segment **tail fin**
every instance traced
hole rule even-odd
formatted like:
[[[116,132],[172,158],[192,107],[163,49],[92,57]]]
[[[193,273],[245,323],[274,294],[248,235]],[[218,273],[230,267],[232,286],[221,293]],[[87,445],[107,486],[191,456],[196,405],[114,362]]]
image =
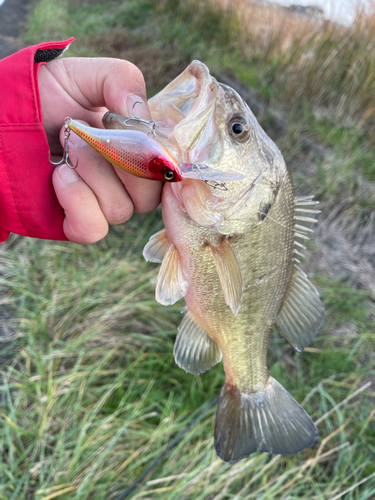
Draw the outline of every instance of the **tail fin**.
[[[215,447],[218,455],[225,461],[233,463],[247,457],[258,449],[262,451],[274,454],[295,454],[312,445],[318,436],[318,431],[313,421],[306,412],[281,385],[274,378],[270,377],[262,392],[249,394],[239,392],[235,387],[225,384],[221,392],[220,400],[216,416],[215,429]]]

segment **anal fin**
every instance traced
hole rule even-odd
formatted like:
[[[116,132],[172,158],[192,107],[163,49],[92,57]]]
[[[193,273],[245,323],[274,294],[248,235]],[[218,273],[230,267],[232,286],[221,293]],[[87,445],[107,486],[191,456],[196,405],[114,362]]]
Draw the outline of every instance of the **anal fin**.
[[[165,255],[158,275],[156,289],[156,300],[163,305],[171,305],[178,301],[181,298],[185,296],[188,286],[188,282],[183,273],[180,262],[177,248],[171,243]]]
[[[318,436],[318,431],[313,421],[303,408],[299,405],[283,386],[270,376],[266,385],[262,391],[254,393],[239,392],[235,387],[225,384],[221,392],[220,399],[216,415],[214,440],[217,453],[224,461],[234,463],[247,457],[258,449],[264,452],[287,455],[295,454],[312,445]]]
[[[145,246],[143,250],[143,256],[147,262],[148,261],[158,263],[162,262],[165,254],[170,246],[170,243],[165,228],[151,236],[148,242]]]
[[[197,374],[205,372],[220,361],[222,357],[221,351],[215,341],[203,330],[197,324],[192,317],[188,310],[184,316],[179,326],[174,349],[175,362],[188,373]]]
[[[212,253],[220,280],[225,300],[228,305],[231,309],[234,315],[237,315],[241,305],[243,290],[243,283],[241,271],[236,257],[228,241],[224,238],[218,246],[210,245]]]
[[[297,267],[295,267],[291,281],[288,288],[278,316],[275,325],[281,334],[290,344],[296,351],[301,351],[311,343],[322,325],[324,320],[324,306],[315,287],[312,285],[303,271]]]

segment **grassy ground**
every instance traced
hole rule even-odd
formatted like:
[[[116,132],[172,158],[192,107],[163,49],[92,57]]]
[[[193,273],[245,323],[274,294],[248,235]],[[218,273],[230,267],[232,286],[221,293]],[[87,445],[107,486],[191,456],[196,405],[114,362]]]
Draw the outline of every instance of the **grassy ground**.
[[[220,391],[224,378],[221,364],[200,376],[188,375],[174,364],[172,349],[183,303],[165,309],[153,300],[157,269],[143,261],[140,251],[150,235],[162,227],[160,212],[147,216],[136,216],[125,226],[113,227],[105,240],[89,247],[13,237],[4,245],[0,257],[4,306],[14,309],[14,317],[7,325],[13,334],[12,362],[3,367],[0,407],[0,499],[12,500],[91,499],[115,499],[162,451]],[[374,396],[370,384],[374,379],[375,318],[371,290],[309,266],[327,309],[326,322],[315,342],[301,354],[293,352],[277,334],[272,335],[269,352],[270,371],[304,407],[317,423],[321,439],[311,448],[292,458],[258,453],[232,467],[218,459],[213,448],[213,408],[128,498],[168,499],[344,499],[367,500],[375,497],[375,466]],[[28,42],[77,36],[69,55],[108,55],[130,59],[143,69],[151,93],[164,86],[194,58],[202,59],[218,75],[225,70],[253,87],[265,101],[282,112],[292,126],[278,140],[300,190],[317,191],[325,207],[346,202],[347,217],[359,227],[366,226],[374,208],[371,189],[361,196],[362,178],[369,186],[373,170],[372,140],[357,109],[340,108],[339,100],[330,106],[316,94],[306,103],[282,99],[286,95],[281,78],[269,79],[273,61],[275,74],[283,67],[275,54],[269,60],[255,44],[251,52],[248,37],[237,17],[230,12],[224,15],[203,2],[198,10],[176,0],[95,2],[97,1],[37,1],[26,38]],[[323,157],[304,153],[306,137],[325,149]],[[259,117],[270,134],[276,133],[266,113]]]

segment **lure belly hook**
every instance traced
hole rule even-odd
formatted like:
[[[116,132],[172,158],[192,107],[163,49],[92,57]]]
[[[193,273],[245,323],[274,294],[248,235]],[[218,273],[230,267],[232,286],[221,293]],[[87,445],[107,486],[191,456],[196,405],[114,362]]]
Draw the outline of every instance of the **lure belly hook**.
[[[69,124],[71,120],[70,118],[66,118],[65,120],[65,124],[64,147],[64,151],[62,159],[58,162],[54,162],[51,160],[51,156],[49,151],[49,159],[50,163],[54,166],[58,166],[64,163],[70,168],[75,170],[78,166],[78,159],[76,165],[73,165],[70,160],[69,155],[69,139],[71,131],[69,127]]]

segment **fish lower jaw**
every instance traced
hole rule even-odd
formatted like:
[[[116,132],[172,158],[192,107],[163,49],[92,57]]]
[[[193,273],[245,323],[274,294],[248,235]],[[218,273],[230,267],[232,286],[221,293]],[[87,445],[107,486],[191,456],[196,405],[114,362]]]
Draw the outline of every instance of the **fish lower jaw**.
[[[197,226],[210,230],[215,229],[223,223],[224,219],[224,215],[219,212],[210,212],[199,210],[199,207],[195,206],[193,200],[184,202],[179,195],[175,196],[175,200],[179,203],[181,211],[187,216],[189,220]],[[222,232],[217,231],[219,235]]]

